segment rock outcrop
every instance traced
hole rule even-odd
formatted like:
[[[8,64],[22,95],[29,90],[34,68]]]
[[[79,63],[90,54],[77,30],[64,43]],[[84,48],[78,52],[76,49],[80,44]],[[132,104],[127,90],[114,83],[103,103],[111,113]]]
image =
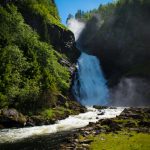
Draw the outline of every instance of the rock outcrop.
[[[0,124],[1,128],[5,128],[16,127],[24,127],[26,124],[27,120],[25,116],[21,113],[19,112],[15,109],[1,109],[0,112]]]

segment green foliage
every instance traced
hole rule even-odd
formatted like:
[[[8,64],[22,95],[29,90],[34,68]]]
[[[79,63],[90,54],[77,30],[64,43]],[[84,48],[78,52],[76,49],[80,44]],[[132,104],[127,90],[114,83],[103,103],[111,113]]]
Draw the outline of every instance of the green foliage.
[[[22,15],[18,12],[16,7],[13,5],[7,5],[6,8],[0,7],[0,68],[0,108],[5,107],[13,107],[18,108],[24,111],[30,110],[34,111],[39,108],[41,108],[48,104],[51,100],[56,99],[58,93],[65,94],[66,90],[68,90],[70,82],[69,80],[70,76],[69,71],[58,62],[58,57],[53,49],[51,45],[40,41],[37,33],[32,30],[31,27],[24,23]],[[41,7],[43,10],[44,8],[42,5]],[[46,97],[42,95],[47,95]]]
[[[75,15],[75,18],[83,21],[86,21],[92,18],[92,16],[98,12],[95,8],[94,10],[92,10],[85,12],[80,10],[79,9]],[[68,17],[69,17],[69,16],[68,15]]]
[[[115,11],[121,11],[117,14],[123,13],[121,12],[123,7],[126,9],[128,9],[128,6],[132,7],[136,6],[138,7],[140,5],[144,5],[146,7],[150,7],[147,5],[150,5],[150,1],[148,0],[117,0],[112,3],[107,3],[109,4],[105,5],[100,4],[98,9],[94,9],[86,12],[79,10],[76,12],[75,17],[76,19],[80,19],[84,21],[87,21],[93,17],[93,15],[98,14],[102,17],[102,19],[106,21],[108,19],[115,13],[117,12]]]
[[[41,115],[45,118],[52,119],[50,118],[54,117],[54,113],[53,109],[45,109],[45,110],[41,112]]]
[[[74,114],[76,113],[72,112],[74,111],[67,108],[61,107],[55,107],[57,108],[49,109],[45,109],[42,111],[40,113],[41,116],[48,119],[56,118],[62,116]]]
[[[34,16],[35,15],[38,15],[42,17],[45,21],[46,23],[50,24],[54,24],[64,29],[66,29],[66,27],[60,23],[60,19],[57,8],[55,4],[52,0],[28,0],[21,2],[23,3],[23,7],[26,7],[27,10],[32,12]]]

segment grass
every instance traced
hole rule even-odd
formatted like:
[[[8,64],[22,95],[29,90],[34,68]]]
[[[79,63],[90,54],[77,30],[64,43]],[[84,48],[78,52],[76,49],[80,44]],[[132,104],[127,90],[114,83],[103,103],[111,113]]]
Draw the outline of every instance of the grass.
[[[32,8],[35,12],[40,14],[45,20],[47,23],[54,24],[58,26],[63,29],[67,30],[67,28],[62,24],[61,23],[59,19],[55,17],[51,14],[50,13],[47,6],[46,8],[44,4],[40,4],[36,3],[38,4],[31,4],[33,5],[29,7],[33,7]]]
[[[53,109],[46,109],[42,111],[41,114],[44,118],[49,118],[49,119],[53,117],[54,116],[54,112]]]
[[[70,109],[62,107],[57,107],[55,108],[51,109],[53,108],[45,109],[41,112],[40,113],[41,116],[48,119],[57,118],[59,116],[64,116],[66,113],[70,115],[75,113]]]
[[[121,131],[117,134],[112,133],[106,134],[101,134],[95,137],[91,136],[89,136],[89,139],[93,139],[95,141],[90,145],[90,149],[93,150],[149,150],[150,148],[150,134],[144,133],[129,132],[123,131]]]
[[[68,112],[69,114],[73,114],[73,110],[63,107],[59,107],[55,108],[55,113],[59,113],[61,115],[65,114],[65,112]]]
[[[119,119],[121,120],[117,119],[114,119],[115,122],[119,124],[133,123],[135,123],[136,126],[138,122],[138,120],[132,119]]]

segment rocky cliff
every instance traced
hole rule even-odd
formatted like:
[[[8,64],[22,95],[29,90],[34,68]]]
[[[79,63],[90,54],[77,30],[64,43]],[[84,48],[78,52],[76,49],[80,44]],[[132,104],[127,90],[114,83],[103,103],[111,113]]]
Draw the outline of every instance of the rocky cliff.
[[[149,21],[150,13],[150,2],[147,0],[139,1],[141,0],[119,0],[115,3],[112,3],[104,6],[100,5],[99,9],[95,11],[91,12],[93,13],[91,19],[88,19],[86,26],[79,39],[80,44],[86,52],[96,55],[100,60],[105,76],[108,81],[108,84],[110,88],[117,86],[118,89],[122,89],[123,92],[120,97],[118,90],[118,96],[119,94],[118,101],[123,98],[123,95],[126,99],[130,99],[125,95],[128,95],[126,89],[130,89],[130,93],[134,93],[136,91],[140,91],[143,96],[148,96],[147,101],[149,101],[150,94],[149,96],[150,87],[148,88],[147,84],[149,83],[150,75],[150,45],[149,41],[150,37],[150,19]],[[86,13],[79,19],[84,20],[90,13]],[[137,96],[133,95],[132,99],[138,99],[139,95]],[[128,83],[125,78],[132,79]],[[145,93],[141,92],[141,89],[144,89]],[[135,100],[134,105],[139,100]],[[142,87],[141,82],[144,82]]]

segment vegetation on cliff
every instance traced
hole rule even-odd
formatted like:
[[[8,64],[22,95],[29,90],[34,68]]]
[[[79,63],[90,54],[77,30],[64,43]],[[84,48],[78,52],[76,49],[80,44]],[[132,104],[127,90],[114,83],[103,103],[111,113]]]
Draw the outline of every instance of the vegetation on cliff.
[[[5,0],[0,3],[0,65],[0,108],[15,108],[26,114],[34,114],[42,110],[41,115],[45,116],[48,112],[48,116],[50,115],[48,111],[46,109],[52,108],[58,106],[66,107],[67,110],[71,107],[72,103],[70,102],[67,102],[69,98],[69,90],[71,82],[69,69],[60,61],[63,59],[68,62],[68,59],[65,55],[65,49],[63,54],[59,53],[57,48],[55,51],[55,45],[62,47],[59,43],[53,44],[55,43],[51,42],[47,36],[49,34],[47,30],[53,27],[53,31],[60,30],[59,35],[64,34],[68,34],[73,37],[73,34],[69,31],[60,23],[60,19],[58,14],[57,9],[53,0],[42,0],[6,1]],[[45,24],[47,27],[40,33],[38,30],[40,23]],[[53,34],[48,36],[55,39],[53,40],[60,40],[56,38],[58,37],[53,37]],[[32,18],[35,24],[33,26]],[[40,22],[38,22],[38,18],[40,18]],[[64,105],[68,103],[68,106]],[[71,44],[73,43],[74,38]],[[68,37],[68,41],[70,40]]]

